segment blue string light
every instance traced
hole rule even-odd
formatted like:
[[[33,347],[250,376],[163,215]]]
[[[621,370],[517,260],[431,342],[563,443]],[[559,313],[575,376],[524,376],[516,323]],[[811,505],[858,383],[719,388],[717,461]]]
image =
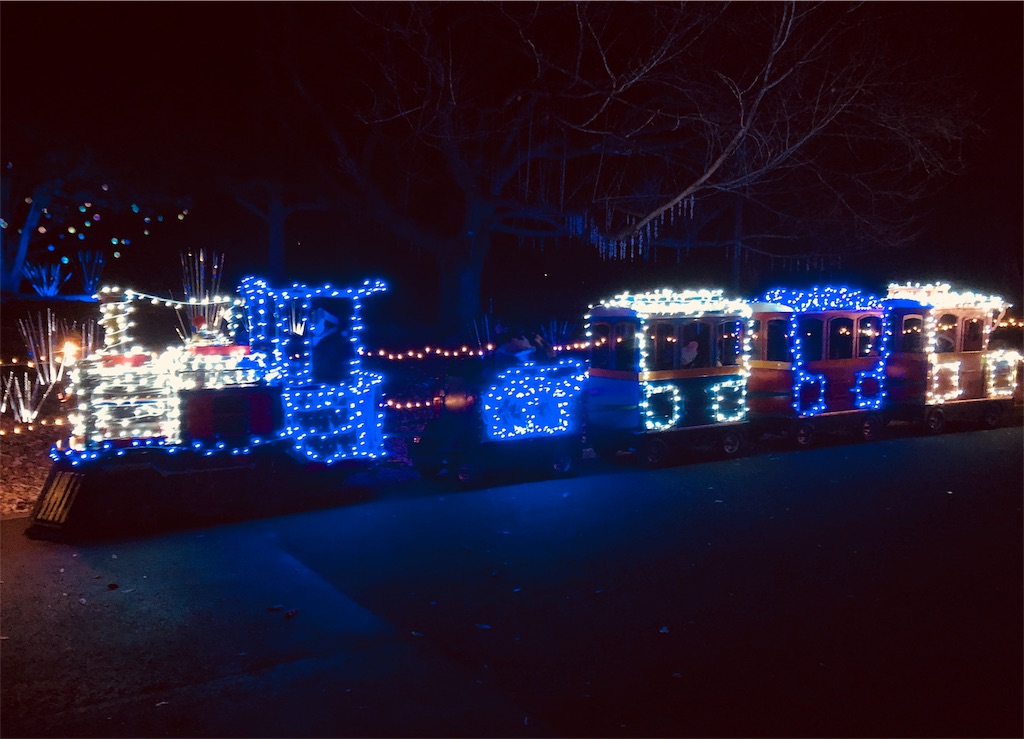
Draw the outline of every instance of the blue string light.
[[[186,348],[174,348],[149,356],[127,347],[129,302],[141,299],[178,307],[181,301],[169,301],[141,293],[105,288],[105,294],[112,297],[105,304],[107,347],[96,355],[81,361],[76,371],[78,386],[77,431],[82,447],[62,452],[51,450],[51,458],[67,460],[74,466],[103,457],[120,457],[137,450],[174,454],[182,450],[201,456],[250,454],[256,447],[278,442],[289,446],[299,457],[329,464],[346,459],[373,459],[384,456],[383,411],[378,403],[383,377],[361,369],[361,298],[387,289],[383,281],[367,281],[355,288],[309,287],[297,283],[284,290],[272,290],[264,280],[248,277],[240,286],[251,345],[241,348],[224,345],[222,354],[192,353]],[[249,436],[244,442],[229,442],[222,439],[181,441],[181,409],[176,401],[178,390],[252,385],[280,386],[283,428],[271,434]],[[345,372],[340,382],[315,382],[312,371],[313,347],[307,335],[297,356],[288,356],[285,347],[292,328],[289,318],[295,305],[307,324],[313,300],[322,298],[351,300],[351,316],[338,316],[340,324],[349,328],[353,360],[343,360]],[[103,438],[137,433],[143,429],[142,438]],[[241,316],[232,316],[228,326],[234,331],[240,322]],[[217,303],[233,304],[232,299],[214,298]]]
[[[793,310],[789,317],[789,334],[793,357],[793,377],[792,406],[798,418],[814,416],[828,411],[825,374],[808,372],[799,320],[804,314],[831,311],[882,311],[882,326],[887,327],[890,321],[883,299],[860,291],[844,287],[817,286],[805,291],[781,288],[768,291],[758,302],[785,306]],[[879,409],[886,398],[885,384],[885,367],[891,348],[891,328],[883,328],[878,360],[872,370],[855,372],[854,405],[860,409]]]
[[[576,404],[587,376],[582,362],[574,360],[561,360],[556,364],[548,366],[530,362],[499,373],[494,382],[482,395],[482,415],[487,437],[493,440],[572,434],[580,427]]]

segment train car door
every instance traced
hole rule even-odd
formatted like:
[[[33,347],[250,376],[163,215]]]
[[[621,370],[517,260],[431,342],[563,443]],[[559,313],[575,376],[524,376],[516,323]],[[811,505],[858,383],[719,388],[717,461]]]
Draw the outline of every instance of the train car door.
[[[886,363],[886,390],[888,401],[894,406],[923,406],[928,392],[929,362],[926,351],[927,347],[926,320],[928,308],[908,301],[901,301],[902,305],[894,304],[895,301],[887,301],[889,308],[886,330],[890,333],[891,348]]]
[[[590,339],[591,347],[589,376],[586,395],[587,413],[587,434],[595,449],[600,449],[603,438],[641,431],[642,425],[640,413],[639,357],[637,337],[639,322],[634,313],[626,311],[608,311],[595,309],[590,318]]]
[[[808,373],[821,377],[824,383],[823,394],[826,412],[842,412],[880,406],[881,400],[881,377],[875,375],[881,351],[880,345],[882,335],[880,314],[857,312],[830,313],[809,317],[800,321],[801,331],[805,336],[804,357]],[[820,357],[816,362],[811,356]]]
[[[789,418],[793,416],[793,359],[789,338],[791,310],[782,306],[771,309],[761,309],[755,304],[751,325],[751,355],[747,394],[747,404],[751,418]]]

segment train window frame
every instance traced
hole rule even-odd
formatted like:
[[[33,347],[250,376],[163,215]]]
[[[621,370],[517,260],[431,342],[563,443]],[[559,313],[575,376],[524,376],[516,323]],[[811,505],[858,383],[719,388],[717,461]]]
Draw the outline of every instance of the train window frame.
[[[942,354],[956,353],[958,351],[959,327],[960,319],[955,313],[944,313],[936,320],[935,329],[935,354]]]
[[[728,316],[717,322],[715,329],[715,353],[714,362],[715,366],[733,367],[738,366],[742,363],[743,349],[743,343],[744,321],[737,316]],[[726,356],[725,347],[727,342],[733,344],[734,349],[731,353],[730,362],[726,362]],[[727,325],[732,325],[736,330],[735,336],[729,337],[723,335]]]
[[[655,371],[678,369],[678,326],[676,322],[662,319],[654,321],[651,329],[653,334],[649,338],[653,352],[653,357],[649,356],[649,367]]]
[[[637,338],[638,326],[636,320],[620,320],[612,323],[614,336],[613,366],[609,368],[616,371],[636,372],[637,368]],[[626,327],[629,331],[622,331]],[[620,342],[620,332],[622,340]]]
[[[591,368],[607,370],[611,368],[613,355],[611,344],[611,339],[613,332],[611,321],[594,321],[590,328],[591,335],[590,348],[590,364]],[[606,339],[603,343],[599,340],[602,338]]]
[[[881,355],[882,320],[880,316],[869,315],[858,318],[856,329],[856,356],[861,358],[866,357],[877,357]],[[864,350],[865,340],[865,324],[869,322],[873,323],[872,333],[867,340],[868,344],[867,351]]]
[[[980,352],[984,350],[984,333],[985,321],[977,317],[966,317],[962,319],[961,331],[962,351],[967,352]],[[976,327],[976,336],[974,330],[969,330],[969,327]]]
[[[836,316],[828,318],[827,355],[829,360],[842,360],[854,358],[855,342],[855,320],[849,316]],[[846,334],[842,333],[845,328]]]
[[[820,316],[804,316],[798,320],[798,336],[801,346],[801,358],[803,363],[821,361],[825,355],[825,319]],[[808,342],[807,325],[816,326],[816,330],[809,335],[814,343]],[[808,351],[807,346],[816,347],[816,351]]]
[[[923,353],[925,348],[924,316],[916,313],[910,313],[902,316],[900,323],[900,332],[896,334],[897,342],[897,351],[901,353]],[[908,347],[907,337],[907,323],[913,321],[917,323],[917,328],[915,341]]]
[[[788,318],[774,318],[768,320],[765,325],[764,342],[764,357],[767,361],[792,362],[792,348],[789,333],[790,323]]]
[[[762,322],[758,319],[751,319],[748,326],[750,334],[751,358],[756,360],[760,360],[764,359],[765,353],[765,344],[764,337],[761,332]]]

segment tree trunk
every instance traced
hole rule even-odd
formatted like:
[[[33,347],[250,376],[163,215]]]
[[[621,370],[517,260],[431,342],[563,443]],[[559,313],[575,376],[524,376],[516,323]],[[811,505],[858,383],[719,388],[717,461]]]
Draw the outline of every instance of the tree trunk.
[[[33,195],[31,206],[20,233],[17,237],[17,246],[9,256],[5,243],[4,253],[5,261],[0,272],[0,289],[4,292],[18,292],[24,277],[24,267],[28,253],[28,248],[32,238],[35,233],[44,210],[48,206],[52,196],[48,190],[37,190]]]
[[[736,295],[741,294],[742,286],[743,250],[743,196],[737,192],[734,196],[735,201],[734,212],[734,240],[732,252],[732,289]]]
[[[268,193],[268,202],[267,219],[269,234],[268,269],[270,277],[275,280],[280,280],[284,275],[284,264],[285,246],[284,239],[287,211],[284,205],[281,189],[272,187]]]
[[[453,244],[440,256],[438,261],[440,282],[439,309],[438,319],[440,331],[446,339],[464,338],[466,324],[481,314],[480,298],[483,267],[490,245],[490,236],[485,233],[465,237],[462,243]],[[458,258],[461,253],[465,258]]]

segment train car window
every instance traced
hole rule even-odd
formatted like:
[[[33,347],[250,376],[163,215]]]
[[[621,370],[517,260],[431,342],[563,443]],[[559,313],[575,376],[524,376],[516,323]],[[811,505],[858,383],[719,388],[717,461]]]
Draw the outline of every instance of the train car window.
[[[843,317],[829,319],[828,359],[849,359],[853,357],[854,337],[854,319]]]
[[[676,326],[670,322],[660,321],[654,324],[652,343],[653,347],[653,360],[652,365],[655,370],[669,370],[676,368],[676,349],[677,345],[676,332]]]
[[[982,320],[976,318],[972,319],[964,319],[963,326],[963,351],[982,351],[984,343],[984,324]]]
[[[924,351],[924,338],[923,319],[919,316],[912,315],[904,317],[901,331],[897,339],[897,351],[908,353],[918,353]]]
[[[636,371],[636,325],[631,322],[623,321],[615,324],[613,341],[614,345],[614,360],[611,369],[623,371]]]
[[[937,332],[936,339],[936,353],[951,353],[956,351],[957,347],[957,333],[958,317],[952,314],[944,314],[939,320],[936,327]]]
[[[609,369],[611,356],[611,341],[610,337],[611,331],[611,326],[607,323],[602,322],[598,323],[594,323],[591,328],[591,366],[600,369]]]
[[[750,322],[751,358],[756,360],[760,360],[764,358],[764,338],[761,332],[761,321],[755,319]]]
[[[742,351],[741,347],[743,326],[742,321],[733,319],[724,321],[718,324],[716,340],[717,357],[716,366],[735,366],[739,364]]]
[[[871,357],[880,355],[881,343],[881,318],[874,316],[866,316],[860,318],[858,322],[857,340],[858,344],[857,349],[857,356],[862,357]]]
[[[688,320],[681,325],[679,333],[680,357],[680,367],[703,368],[711,366],[711,352],[712,348],[710,324],[706,321]]]
[[[789,324],[788,319],[772,319],[767,322],[766,341],[766,352],[765,357],[768,361],[787,362],[792,362],[788,336]]]
[[[802,358],[804,362],[821,360],[823,356],[823,320],[819,318],[801,318],[798,325],[798,337],[800,341]]]

